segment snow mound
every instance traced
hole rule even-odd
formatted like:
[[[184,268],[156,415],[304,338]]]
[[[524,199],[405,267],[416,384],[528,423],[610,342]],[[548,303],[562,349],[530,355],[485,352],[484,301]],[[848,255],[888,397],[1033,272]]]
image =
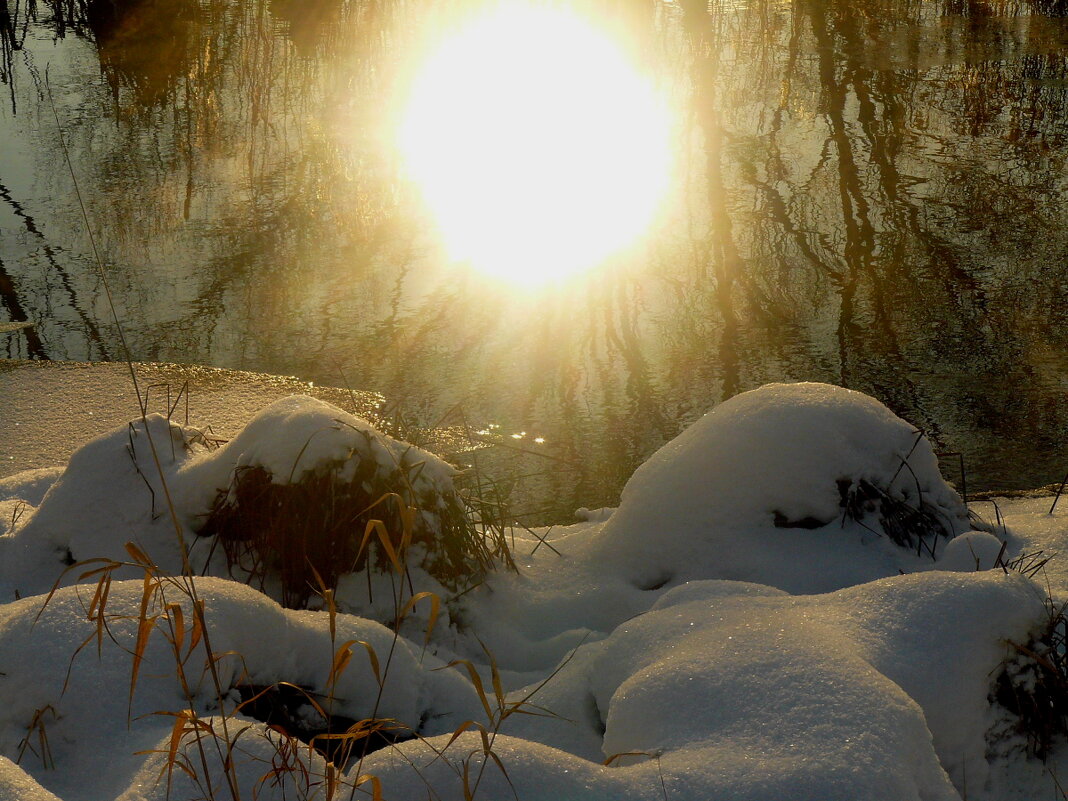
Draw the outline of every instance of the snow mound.
[[[181,572],[182,557],[175,529],[169,516],[161,473],[173,494],[177,488],[175,482],[178,469],[195,456],[190,433],[160,415],[149,415],[88,442],[75,452],[60,476],[54,479],[36,508],[0,539],[0,592],[30,595],[46,592],[65,567],[86,559],[128,560],[125,543],[133,541],[166,571]],[[177,509],[183,511],[179,492],[175,494]],[[67,581],[73,581],[77,574],[68,574]]]
[[[190,733],[183,737],[176,750],[176,765],[172,767],[167,760],[172,743],[169,734],[154,745],[153,751],[117,801],[176,801],[187,799],[217,799],[247,796],[258,801],[286,801],[327,798],[322,789],[327,772],[326,763],[318,753],[304,746],[294,744],[274,730],[256,721],[226,720],[219,716],[202,718],[201,725],[221,742],[230,741],[237,743],[231,751],[197,747],[197,738]],[[237,795],[230,790],[231,781],[238,790]],[[228,761],[225,765],[221,757],[225,753]]]
[[[6,757],[0,756],[0,797],[7,801],[60,801],[56,796],[42,787],[20,767]]]
[[[0,501],[16,499],[37,507],[47,491],[55,481],[63,472],[62,468],[51,467],[26,470],[0,479]]]
[[[304,395],[294,395],[276,401],[257,413],[237,436],[217,451],[212,458],[198,465],[197,473],[203,483],[218,487],[227,486],[235,468],[257,466],[266,470],[276,483],[295,483],[326,463],[346,463],[347,469],[354,472],[359,460],[372,462],[378,472],[390,472],[405,464],[419,464],[421,468],[411,478],[417,490],[449,482],[456,470],[433,454],[383,434],[367,422],[323,401]]]
[[[438,660],[377,623],[348,615],[338,616],[332,627],[327,612],[286,610],[257,591],[236,582],[203,577],[197,581],[221,692],[217,691],[207,664],[204,640],[196,641],[191,603],[173,581],[165,580],[152,594],[146,610],[152,624],[134,690],[130,693],[144,583],[136,580],[111,583],[106,604],[106,629],[98,646],[96,620],[90,618],[93,593],[77,587],[62,588],[46,604],[40,596],[0,606],[0,674],[6,703],[0,708],[0,755],[15,759],[29,733],[33,745],[39,729],[46,731],[50,752],[27,751],[23,765],[60,797],[89,797],[76,791],[80,775],[109,776],[96,784],[94,798],[114,798],[144,761],[134,753],[155,747],[175,721],[168,714],[192,707],[201,717],[219,713],[219,697],[229,713],[251,691],[285,681],[302,688],[326,709],[335,657],[347,642],[352,654],[345,669],[334,676],[332,713],[350,719],[389,718],[427,736],[448,731],[480,707],[470,681]],[[172,626],[184,629],[183,666],[191,697],[184,695],[168,634]],[[389,672],[380,688],[370,651]],[[247,723],[238,712],[234,726]]]
[[[406,535],[411,576],[425,579],[420,589],[460,591],[477,582],[499,553],[475,527],[453,482],[454,468],[433,454],[385,435],[366,422],[311,396],[290,396],[265,407],[232,441],[214,449],[198,429],[181,426],[155,413],[94,439],[76,451],[58,479],[54,473],[16,476],[0,488],[0,512],[18,525],[3,524],[0,535],[0,595],[31,595],[47,591],[64,567],[89,559],[127,560],[126,542],[133,542],[167,573],[180,573],[184,568],[183,543],[194,571],[247,579],[289,606],[304,607],[316,589],[315,572],[332,588],[368,564],[382,572],[392,568],[388,550],[380,545],[378,534],[364,547],[365,526],[372,518],[381,520],[395,550]],[[360,598],[340,599],[349,609],[360,606]],[[74,582],[79,571],[73,571],[63,581]]]
[[[940,570],[965,572],[981,570],[989,570],[995,567],[1005,551],[1005,544],[995,536],[987,532],[977,531],[969,531],[948,542],[935,567]]]
[[[907,551],[934,554],[945,539],[969,529],[967,512],[956,492],[942,478],[931,445],[921,433],[870,396],[826,384],[772,384],[735,396],[709,412],[642,464],[625,486],[618,510],[606,520],[589,556],[625,566],[638,584],[676,583],[684,579],[721,577],[770,584],[792,591],[827,590],[889,574],[908,562]],[[883,565],[873,566],[871,554],[858,558],[853,542],[884,539]],[[843,549],[837,555],[827,544]]]
[[[885,799],[889,801],[957,799],[955,787],[981,788],[990,773],[985,735],[996,719],[988,699],[997,667],[1010,655],[1005,640],[1023,641],[1046,616],[1043,594],[1024,576],[995,572],[964,574],[932,572],[891,578],[825,595],[793,596],[734,582],[708,581],[684,585],[664,595],[653,610],[620,626],[606,639],[576,654],[534,700],[553,711],[569,710],[573,722],[526,717],[506,733],[578,752],[589,759],[634,753],[657,754],[670,798]],[[657,777],[647,758],[628,757],[619,772],[647,782]],[[601,740],[600,755],[589,753],[589,743]]]
[[[478,734],[469,731],[443,751],[450,739],[444,737],[402,743],[397,748],[375,752],[365,761],[363,769],[381,778],[386,798],[419,799],[427,797],[429,786],[433,798],[445,801],[460,801],[467,797],[463,789],[465,770],[471,787],[478,784],[474,799],[519,799],[526,801],[651,801],[663,798],[655,774],[639,778],[545,745],[500,734],[493,739],[493,753],[507,772],[507,777],[493,760],[484,758],[482,741]]]

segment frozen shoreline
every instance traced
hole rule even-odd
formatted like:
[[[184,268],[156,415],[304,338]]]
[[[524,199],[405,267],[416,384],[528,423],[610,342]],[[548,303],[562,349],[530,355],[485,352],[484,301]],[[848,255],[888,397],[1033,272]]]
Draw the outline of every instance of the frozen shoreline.
[[[23,470],[64,465],[77,446],[140,415],[127,364],[119,362],[57,362],[0,360],[0,428],[4,432],[0,447],[0,479]],[[187,381],[192,391],[180,399],[173,417],[184,421],[187,405],[191,424],[212,427],[221,437],[233,436],[263,405],[290,394],[309,394],[351,410],[354,398],[362,414],[369,414],[383,398],[372,392],[350,392],[335,388],[319,387],[291,377],[177,364],[135,363],[141,390],[148,395],[150,412],[166,413],[168,395],[173,405]]]

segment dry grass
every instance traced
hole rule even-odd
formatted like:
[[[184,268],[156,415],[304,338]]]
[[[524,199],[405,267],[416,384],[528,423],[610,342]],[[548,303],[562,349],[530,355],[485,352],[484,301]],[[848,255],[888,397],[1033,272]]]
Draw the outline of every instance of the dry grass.
[[[228,488],[221,490],[197,534],[214,538],[224,551],[230,572],[264,588],[269,580],[280,582],[283,606],[302,609],[322,585],[333,590],[342,575],[364,571],[388,572],[400,562],[419,565],[445,587],[460,594],[478,583],[497,565],[514,568],[503,527],[487,524],[481,506],[476,515],[468,500],[447,483],[419,479],[425,464],[408,450],[387,470],[373,459],[354,455],[347,460],[324,463],[295,480],[281,480],[259,465],[238,467]]]
[[[994,682],[991,699],[1010,713],[1013,721],[1010,733],[1021,737],[1028,755],[1044,761],[1051,755],[1055,747],[1068,737],[1068,604],[1055,602],[1051,599],[1047,600],[1048,617],[1044,626],[1026,644],[1009,642],[1015,654],[1003,665]]]
[[[446,587],[471,589],[494,563],[514,567],[501,529],[474,521],[461,495],[422,497],[413,489],[419,465],[400,460],[387,483],[342,481],[334,465],[325,465],[303,487],[290,484],[280,497],[254,472],[234,474],[234,504],[220,495],[206,525],[231,550],[231,566],[251,557],[255,570],[283,570],[288,556],[299,555],[297,572],[283,578],[293,601],[307,600],[313,592],[321,597],[328,619],[332,660],[322,693],[305,695],[322,717],[326,730],[312,733],[306,744],[282,725],[271,726],[262,733],[274,749],[274,758],[253,787],[242,787],[234,755],[250,727],[240,716],[255,704],[297,686],[283,681],[256,691],[236,706],[228,702],[232,688],[224,685],[217,666],[222,655],[213,646],[205,609],[189,559],[188,548],[147,418],[148,392],[141,389],[77,180],[46,74],[47,94],[107,302],[119,336],[166,509],[182,558],[182,574],[168,575],[136,544],[126,543],[130,561],[94,559],[69,565],[45,599],[38,616],[42,615],[66,576],[73,571],[79,583],[96,582],[92,598],[83,608],[92,631],[70,657],[68,680],[78,654],[89,645],[127,649],[131,660],[128,693],[130,711],[150,640],[163,638],[185,709],[155,713],[174,718],[159,781],[166,780],[169,797],[176,771],[187,776],[206,801],[256,799],[266,786],[292,788],[295,801],[353,799],[358,790],[376,801],[384,799],[381,779],[361,770],[372,738],[393,725],[378,715],[404,619],[423,601],[432,607],[425,638],[428,644],[442,601],[434,593],[412,593],[407,563],[416,545],[427,553],[422,565]],[[384,659],[365,641],[336,642],[337,611],[333,585],[342,571],[360,567],[389,571],[394,578],[393,640]],[[495,662],[488,652],[492,678],[492,703],[473,664],[464,660],[448,666],[465,666],[488,719],[461,723],[445,747],[437,750],[439,757],[468,729],[480,731],[482,762],[472,778],[472,752],[447,763],[461,780],[465,801],[473,801],[491,760],[508,780],[507,770],[492,748],[501,726],[512,714],[552,714],[531,704],[530,700],[556,672],[519,700],[507,701]],[[379,688],[373,708],[365,719],[351,723],[333,714],[337,682],[350,665],[357,647],[364,650]],[[142,573],[142,593],[136,616],[114,612],[108,607],[115,572],[134,568]],[[47,735],[47,719],[58,717],[54,705],[36,709],[19,750],[35,752],[48,767],[53,761]],[[133,648],[117,641],[111,626],[118,620],[137,624]],[[211,706],[221,714],[204,717],[197,710],[204,678],[214,695]],[[326,758],[324,773],[315,776],[313,754],[317,745]],[[167,407],[169,419],[188,387]],[[236,686],[252,687],[246,670]],[[269,534],[260,534],[253,523],[268,523]],[[354,770],[342,772],[355,755],[360,756]],[[437,795],[428,782],[427,797]]]
[[[351,799],[359,792],[377,800],[385,797],[380,779],[362,770],[367,754],[420,736],[417,726],[382,718],[378,713],[385,689],[405,691],[391,684],[390,667],[400,640],[398,632],[405,619],[421,604],[431,607],[424,642],[429,643],[442,601],[431,592],[412,593],[405,578],[417,509],[409,506],[395,517],[400,530],[392,532],[381,518],[370,518],[352,558],[367,561],[372,541],[386,554],[386,568],[395,578],[393,638],[385,655],[364,641],[336,642],[338,612],[333,590],[311,564],[308,569],[330,629],[331,668],[315,688],[282,681],[269,685],[255,685],[247,668],[232,686],[221,683],[216,667],[222,656],[213,649],[203,601],[198,595],[194,576],[165,574],[138,546],[127,544],[130,561],[90,560],[69,567],[63,576],[73,572],[80,583],[95,582],[92,593],[83,595],[83,609],[92,629],[71,657],[68,675],[79,652],[90,646],[124,648],[130,655],[128,694],[131,709],[149,641],[161,637],[166,642],[173,674],[185,700],[185,709],[157,713],[174,719],[159,778],[170,789],[179,774],[194,785],[205,800],[256,798],[270,786],[300,801]],[[477,667],[468,660],[456,660],[446,667],[463,669],[470,678],[486,718],[461,722],[443,747],[429,746],[454,770],[465,800],[474,801],[491,762],[510,785],[506,767],[493,748],[502,724],[514,714],[552,715],[530,700],[557,672],[518,700],[508,700],[493,655],[486,651],[491,687],[488,691]],[[367,659],[378,686],[373,709],[360,721],[335,713],[337,684],[355,658]],[[242,786],[235,756],[244,752],[238,742],[260,735],[271,745],[273,755],[254,787]],[[136,615],[115,613],[109,606],[115,572],[132,568],[142,571],[142,592]],[[51,763],[46,725],[55,709],[50,706],[37,711],[21,746]],[[448,750],[468,731],[478,732],[481,748],[450,758]],[[205,700],[192,690],[207,678],[214,689],[213,716],[201,715]],[[136,624],[132,645],[118,641],[112,631],[117,621]],[[369,508],[387,510],[397,496],[381,496]],[[262,720],[268,727],[256,735],[247,718]],[[62,575],[41,606],[42,615],[63,579]],[[230,701],[232,689],[242,694],[240,704]]]
[[[841,503],[843,520],[850,519],[873,531],[883,534],[898,546],[916,551],[918,555],[925,553],[934,558],[939,541],[949,539],[952,535],[952,528],[939,510],[924,499],[922,493],[918,493],[916,502],[912,503],[863,479],[855,482],[840,482]],[[881,531],[872,528],[865,523],[865,519],[874,514],[880,525]]]
[[[54,707],[50,704],[35,710],[31,720],[27,727],[27,733],[18,746],[18,751],[15,763],[20,764],[27,751],[35,755],[46,770],[54,769],[55,765],[48,739],[47,730],[48,720],[55,721],[57,717],[57,713]]]

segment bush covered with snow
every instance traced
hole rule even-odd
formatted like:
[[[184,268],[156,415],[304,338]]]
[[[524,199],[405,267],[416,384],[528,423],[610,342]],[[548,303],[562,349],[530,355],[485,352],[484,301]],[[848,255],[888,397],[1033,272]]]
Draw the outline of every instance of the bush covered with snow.
[[[460,591],[479,582],[498,556],[506,556],[507,549],[491,544],[475,526],[452,480],[456,470],[435,455],[387,436],[367,423],[321,401],[297,395],[274,403],[252,420],[232,442],[186,469],[185,481],[222,487],[196,532],[220,542],[230,570],[243,570],[263,586],[266,580],[277,579],[284,606],[302,607],[322,583],[333,589],[342,575],[373,568],[380,572],[390,572],[399,550],[418,549],[418,553],[408,553],[405,561],[422,568],[444,586]]]
[[[333,588],[345,574],[362,571],[367,565],[380,572],[391,572],[398,550],[406,550],[405,564],[432,577],[431,587],[459,592],[478,582],[499,559],[507,563],[507,548],[475,527],[452,480],[456,470],[433,454],[389,437],[362,420],[324,402],[305,396],[293,396],[273,403],[251,420],[235,439],[218,448],[210,448],[200,432],[153,414],[80,447],[36,507],[0,545],[6,552],[0,578],[22,594],[45,591],[61,566],[95,558],[126,559],[125,542],[133,540],[163,568],[176,573],[184,568],[183,548],[196,568],[256,583],[288,606],[301,607],[324,586]],[[38,489],[37,481],[21,490],[25,496]]]
[[[235,707],[248,697],[247,688],[264,688],[284,682],[305,692],[309,714],[314,714],[315,704],[341,718],[358,721],[371,718],[395,720],[406,735],[446,733],[479,709],[471,683],[454,670],[441,670],[442,662],[372,621],[345,615],[332,619],[327,612],[286,610],[250,587],[231,581],[203,577],[195,584],[207,627],[198,634],[197,616],[181,581],[128,581],[109,583],[105,600],[70,586],[49,598],[27,598],[0,608],[0,684],[5,702],[0,708],[0,754],[19,760],[62,797],[87,797],[79,791],[80,776],[96,776],[93,798],[113,798],[144,759],[134,753],[152,748],[175,727],[175,715],[187,709],[202,717],[223,713],[234,716]],[[229,723],[234,732],[251,723],[250,704]],[[338,669],[337,654],[352,651],[343,671]],[[387,663],[390,671],[386,681],[378,681]]]
[[[714,408],[643,463],[624,487],[620,505],[591,543],[591,558],[610,560],[645,585],[715,577],[757,581],[796,591],[830,589],[878,576],[891,564],[912,567],[909,551],[930,560],[948,539],[970,528],[967,512],[956,492],[943,480],[930,444],[921,432],[868,395],[824,384],[771,384],[734,397]],[[883,567],[874,566],[871,552],[862,555],[856,545],[881,538]]]

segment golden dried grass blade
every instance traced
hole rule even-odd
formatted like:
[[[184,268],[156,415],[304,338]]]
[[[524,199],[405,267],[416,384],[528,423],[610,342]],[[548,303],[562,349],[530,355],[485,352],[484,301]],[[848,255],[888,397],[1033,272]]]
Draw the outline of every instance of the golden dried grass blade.
[[[370,540],[374,532],[373,523],[376,521],[368,521],[365,528],[356,556],[357,560],[363,555]]]
[[[97,611],[104,596],[104,587],[107,576],[106,574],[101,576],[97,583],[95,591],[87,612],[87,619],[91,620],[95,620]]]
[[[149,637],[154,626],[156,618],[148,616],[148,608],[152,597],[155,584],[150,573],[146,571],[144,578],[142,595],[138,620],[138,628],[132,663],[128,702],[130,708],[132,711],[133,698],[141,665],[143,660]]]
[[[368,654],[369,661],[378,686],[381,688],[383,684],[383,680],[381,675],[379,659],[374,648],[369,642],[361,640],[350,641],[350,644],[357,644],[362,646]]]
[[[515,788],[505,767],[503,762],[497,754],[491,750],[487,750],[486,755],[493,760],[504,777],[512,791],[513,795],[518,799]]]
[[[170,789],[172,773],[175,767],[181,764],[178,760],[178,751],[182,740],[187,730],[186,722],[192,710],[183,710],[176,715],[169,740],[165,763],[160,773],[160,779],[165,773],[168,778],[168,794]]]
[[[111,572],[101,574],[89,611],[89,620],[95,621],[95,636],[97,640],[98,660],[102,655],[102,643],[106,625],[105,614],[112,581]]]
[[[355,644],[356,640],[350,640],[345,643],[335,652],[330,672],[328,678],[328,686],[334,687],[337,681],[347,668],[352,658],[352,650],[351,646]]]
[[[353,785],[354,789],[369,781],[372,785],[372,801],[382,801],[382,790],[380,778],[372,774],[363,774],[358,776]]]
[[[104,562],[104,566],[81,574],[78,578],[79,583],[90,577],[120,567],[122,563],[100,557],[77,562],[64,570],[52,585],[34,619],[34,626],[36,624],[58,590],[65,576],[76,567],[83,567],[89,564]]]
[[[169,603],[166,608],[169,620],[172,622],[173,633],[173,646],[175,654],[180,658],[181,651],[186,633],[184,621],[184,612],[180,604],[176,603]]]
[[[428,644],[437,619],[440,612],[440,597],[435,593],[431,591],[422,591],[413,596],[407,603],[401,613],[400,618],[405,618],[409,612],[413,610],[417,603],[425,598],[429,598],[431,602],[431,611],[425,635],[424,643],[424,647]]]
[[[463,659],[457,659],[447,664],[445,667],[453,667],[458,665],[462,665],[467,669],[473,685],[487,715],[488,720],[493,721],[494,717],[480,676],[477,670],[469,660]]]
[[[194,604],[194,609],[193,624],[190,639],[189,649],[182,663],[188,660],[194,650],[203,638],[204,614],[204,600],[198,599]]]
[[[463,764],[462,779],[463,788],[462,789],[465,801],[473,801],[473,795],[470,783],[470,766],[469,762],[465,760]]]
[[[149,558],[139,546],[132,542],[127,542],[124,549],[128,552],[135,563],[149,570],[157,570],[156,566],[153,561]]]
[[[496,660],[492,653],[480,639],[479,643],[488,658],[491,671],[491,676],[495,697],[499,711],[504,710],[505,697],[503,686]]]
[[[245,707],[252,704],[269,693],[273,689],[279,685],[273,685],[266,687],[254,695],[238,704],[234,709],[235,714],[244,710]]]
[[[102,560],[108,563],[104,565],[82,573],[78,577],[78,583],[82,582],[89,578],[99,575],[108,573],[123,565],[123,563],[115,562],[108,560]],[[78,563],[83,566],[86,563]],[[93,562],[98,560],[89,560]]]
[[[326,768],[326,797],[327,801],[331,801],[335,797],[337,790],[337,773],[334,764],[328,761]]]
[[[648,752],[642,751],[631,751],[629,752],[622,752],[614,754],[602,762],[602,765],[607,766],[611,766],[616,761],[622,758],[634,756],[643,756],[651,758],[655,755]]]
[[[370,520],[369,525],[373,526],[377,534],[379,542],[386,553],[395,571],[399,574],[404,573],[404,568],[390,539],[389,534],[382,520]]]
[[[308,566],[318,586],[320,594],[324,601],[329,617],[329,626],[331,641],[334,641],[336,634],[336,621],[337,609],[333,589],[328,588],[320,573],[310,559],[306,559]]]
[[[330,636],[332,643],[336,637],[336,625],[337,609],[334,597],[334,590],[330,589],[325,589],[322,594],[327,607]]]
[[[467,720],[460,724],[453,732],[445,746],[438,752],[438,756],[434,761],[438,758],[465,732],[473,728],[481,730],[483,728],[482,725],[472,720]]]

